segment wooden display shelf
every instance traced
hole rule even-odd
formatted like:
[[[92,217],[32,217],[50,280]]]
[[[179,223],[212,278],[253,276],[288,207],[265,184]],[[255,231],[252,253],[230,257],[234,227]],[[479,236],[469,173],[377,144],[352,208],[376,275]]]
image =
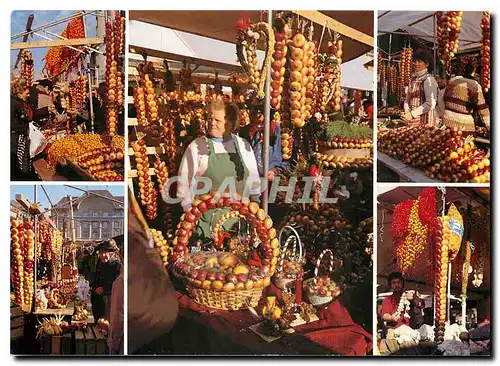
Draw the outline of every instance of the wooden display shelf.
[[[129,172],[128,177],[131,178],[136,178],[138,177],[137,170],[135,169],[130,169]],[[157,175],[156,174],[154,168],[149,168],[148,173],[148,175],[153,176]]]
[[[378,161],[381,165],[386,167],[394,172],[399,176],[400,182],[411,182],[426,183],[430,183],[443,182],[441,181],[432,179],[425,175],[423,171],[407,165],[398,160],[392,158],[384,153],[378,152],[377,157]]]
[[[32,41],[12,43],[11,46],[11,50],[25,49],[40,48],[57,47],[62,46],[73,46],[92,45],[105,43],[103,38],[77,38],[75,39],[64,39],[48,40]]]
[[[36,159],[33,163],[33,167],[35,171],[42,181],[65,181],[69,180],[66,177],[56,174],[55,169],[51,167],[48,163],[44,158]]]
[[[137,169],[132,169],[131,160],[130,156],[134,156],[134,152],[132,147],[128,147],[127,153],[128,165],[129,169],[128,170],[128,182],[131,187],[133,186],[132,178],[138,178]],[[160,142],[158,146],[146,146],[146,150],[148,155],[154,155],[156,154],[161,155],[165,155],[164,144]],[[138,126],[137,118],[129,117],[127,121],[129,127],[134,127]],[[156,176],[156,173],[154,167],[150,167],[148,171],[148,176]],[[132,95],[128,95],[127,100],[130,105],[134,103]],[[132,141],[129,140],[129,146]]]
[[[90,325],[95,323],[95,319],[93,315],[91,313],[87,318],[87,319],[81,321],[77,321],[71,320],[71,324],[73,325],[88,324]]]
[[[87,180],[93,181],[97,181],[90,173],[83,169],[69,158],[67,158],[66,161],[66,165],[72,169],[77,175]]]
[[[70,302],[65,308],[61,309],[51,309],[41,310],[34,312],[35,315],[42,316],[46,315],[47,316],[54,315],[54,316],[58,315],[67,316],[72,316],[74,313],[74,302]]]
[[[10,306],[10,321],[11,337],[10,335],[11,340],[15,340],[24,337],[24,315],[20,306],[16,304]]]
[[[320,152],[323,154],[327,155],[331,155],[339,157],[356,158],[367,158],[371,157],[370,148],[349,149],[339,148],[335,149],[329,148],[322,148]]]
[[[161,154],[165,154],[164,143],[160,143],[160,145],[156,147],[147,147],[146,150],[148,155]],[[129,156],[133,156],[134,155],[134,151],[132,147],[129,147],[128,150],[128,154]]]

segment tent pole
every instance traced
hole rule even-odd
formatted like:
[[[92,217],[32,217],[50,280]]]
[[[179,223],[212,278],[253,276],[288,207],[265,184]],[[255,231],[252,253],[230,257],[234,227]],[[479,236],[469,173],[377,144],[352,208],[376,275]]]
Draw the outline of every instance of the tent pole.
[[[37,245],[40,245],[37,241],[38,233],[38,215],[34,215],[34,224],[33,228],[34,234],[34,259],[33,268],[34,290],[34,295],[33,293],[34,298],[35,300],[36,299],[37,291],[37,277],[38,265],[37,263],[39,258],[37,256]],[[36,205],[37,199],[37,185],[34,185],[34,201],[33,201]],[[34,305],[36,302],[34,299],[33,303]],[[31,309],[28,310],[31,311]]]
[[[91,61],[91,54],[87,55],[89,56],[88,70],[85,71],[88,73],[88,77],[89,97],[90,116],[91,126],[91,133],[94,133],[94,120],[93,101],[92,82],[91,69],[90,65]]]
[[[379,36],[386,34],[403,35],[407,36],[411,36],[423,39],[424,40],[431,38],[435,38],[434,37],[433,35],[420,34],[412,33],[401,31],[395,31],[377,30],[378,37]],[[477,40],[460,39],[458,40],[462,42],[481,43],[481,40]]]
[[[451,282],[452,266],[451,261],[448,266],[448,274],[447,293],[447,319],[449,324],[451,325],[450,318],[450,312],[451,298],[450,300],[451,292]]]
[[[388,67],[390,67],[391,63],[391,59],[392,41],[392,34],[389,34],[389,43],[388,62]],[[387,102],[388,104],[389,96],[389,78],[387,77],[385,77],[385,82],[387,90]]]
[[[393,33],[389,34],[389,46],[388,59],[389,63],[391,61],[391,57],[392,41],[392,34]]]
[[[379,19],[391,12],[392,11],[386,11],[380,15],[378,15],[378,19]]]
[[[437,75],[437,50],[436,41],[437,37],[436,30],[436,24],[437,20],[436,17],[436,13],[434,13],[433,16],[433,50],[434,54],[433,61],[433,74],[436,75]]]
[[[94,11],[80,11],[70,16],[64,17],[52,22],[47,23],[37,27],[29,30],[30,31],[24,31],[20,33],[11,36],[11,40],[13,40],[22,37],[26,35],[29,35],[40,30],[43,30],[71,20],[78,17],[83,16],[89,15],[93,14],[97,12],[97,10],[92,10]]]
[[[462,304],[461,302],[462,310],[462,326],[466,328],[466,297],[462,296]]]
[[[413,22],[409,24],[408,25],[408,26],[412,26],[417,24],[431,17],[433,17],[436,13],[436,12],[432,14],[430,14]]]
[[[264,116],[265,118],[264,127],[263,156],[263,181],[267,183],[267,179],[269,170],[269,152],[270,130],[270,89],[271,69],[269,66],[266,71],[265,94]],[[265,185],[263,192],[262,198],[263,208],[267,215],[268,212],[268,185],[264,183]],[[272,29],[272,10],[268,10],[268,24]]]
[[[433,324],[434,330],[436,327],[436,293],[434,288],[433,291],[433,320]]]

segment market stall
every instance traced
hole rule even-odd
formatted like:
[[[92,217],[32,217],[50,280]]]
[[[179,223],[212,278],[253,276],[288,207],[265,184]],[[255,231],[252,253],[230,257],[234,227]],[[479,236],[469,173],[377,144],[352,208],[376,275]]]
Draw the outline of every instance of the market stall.
[[[28,104],[33,113],[30,122],[29,156],[31,169],[38,179],[46,181],[76,180],[123,181],[124,171],[124,88],[125,22],[124,11],[82,11],[41,25],[36,25],[36,13],[30,15],[25,31],[11,36],[13,42],[23,36],[23,42],[11,43],[11,50],[19,50],[18,61],[13,66],[17,71],[17,77],[25,80],[31,89]],[[40,48],[46,50],[44,58],[35,62],[44,62],[43,69],[36,65],[31,51]],[[97,17],[96,29],[89,30],[87,24],[89,17]],[[60,35],[49,29],[66,24]],[[40,78],[36,79],[34,73],[35,67],[40,70]],[[104,75],[99,73],[99,66],[105,70]],[[27,40],[29,36],[40,40]],[[96,37],[89,37],[91,32]]]
[[[490,319],[489,307],[491,286],[490,279],[490,192],[488,188],[442,188],[388,187],[378,191],[378,250],[377,297],[379,318],[378,333],[378,352],[384,354],[396,352],[403,347],[415,347],[420,343],[435,347],[441,354],[461,348],[465,333],[472,335],[475,329],[484,326],[485,319]],[[386,299],[395,297],[400,318],[396,324],[391,320],[383,320]],[[404,279],[402,293],[395,294],[389,281],[399,271]],[[421,301],[419,314],[413,312],[415,301]],[[472,354],[478,351],[471,342],[466,351]]]
[[[51,204],[51,197],[44,186],[33,186],[33,199],[29,200],[22,194],[16,194],[15,198],[20,214],[11,214],[11,349],[14,354],[108,354],[107,336],[109,332],[109,320],[102,318],[94,319],[91,298],[90,279],[78,273],[79,261],[76,254],[78,248],[75,237],[75,220],[73,216],[73,204],[69,198],[70,211],[62,231],[57,228],[58,217],[51,215],[52,207],[44,210],[38,202],[42,193]]]
[[[151,229],[155,246],[175,283],[181,312],[176,326],[159,345],[145,346],[141,353],[194,354],[367,354],[371,348],[369,312],[359,309],[359,299],[370,290],[371,256],[371,127],[343,121],[340,59],[354,57],[369,50],[367,33],[359,36],[359,42],[352,40],[357,33],[354,12],[281,12],[270,15],[265,12],[189,12],[189,21],[182,22],[184,12],[162,12],[132,11],[129,79],[135,87],[129,90],[130,115],[129,128],[130,185]],[[296,199],[309,189],[303,180],[296,188],[293,203],[286,202],[284,195],[265,192],[261,203],[222,198],[211,192],[194,200],[183,214],[180,207],[163,202],[161,192],[176,192],[169,180],[177,175],[181,157],[189,143],[205,133],[209,102],[215,99],[234,101],[240,108],[240,127],[252,123],[254,113],[262,113],[264,173],[267,177],[270,123],[281,125],[281,157],[288,163],[280,173],[281,182],[312,176],[317,181],[313,203],[297,204]],[[205,212],[219,209],[226,212],[214,222],[210,240],[195,241],[197,222]],[[216,19],[219,27],[232,31],[213,35],[198,23],[193,30],[193,17],[199,17],[205,24]],[[177,30],[155,27],[147,42],[137,32],[146,28],[135,20]],[[320,202],[320,183],[326,175],[328,184],[330,203]],[[239,220],[238,229],[226,231],[225,222]],[[171,48],[161,48],[154,42],[163,42],[172,36]],[[339,121],[335,124],[330,120],[336,111]],[[350,27],[343,26],[343,13]],[[182,31],[204,36],[195,38]],[[239,64],[233,61],[235,48]],[[341,34],[347,35],[343,48]],[[190,46],[183,49],[180,39]],[[288,38],[289,52],[284,46]],[[349,211],[348,205],[358,206]]]
[[[489,167],[479,171],[470,171],[468,162],[472,156],[488,157],[489,143],[490,97],[490,24],[488,12],[411,12],[389,11],[379,13],[380,25],[378,35],[377,89],[379,105],[377,113],[377,123],[379,134],[379,181],[405,181],[422,182],[431,181],[489,183]],[[454,148],[454,142],[448,141],[446,147],[451,148],[445,155],[447,159],[429,160],[426,152],[433,147],[425,143],[418,152],[395,140],[406,134],[414,120],[406,120],[404,105],[406,100],[407,108],[412,109],[416,99],[423,98],[423,88],[420,97],[413,90],[411,102],[407,97],[411,85],[415,85],[413,60],[415,52],[431,55],[429,66],[429,73],[436,82],[436,90],[432,92],[434,109],[421,115],[429,119],[425,124],[434,126],[418,131],[414,130],[411,136],[425,141],[428,133],[435,134],[438,127],[463,130],[464,134],[474,137],[473,144],[477,149],[472,148],[473,154],[463,154],[458,150],[459,159],[449,158],[449,154],[464,146],[465,141],[456,141],[460,146]],[[457,96],[457,81],[461,77],[471,83],[467,88],[476,89],[477,97],[461,101],[463,93]],[[470,115],[467,119],[470,127],[456,122],[457,105],[465,105],[464,110],[460,109],[461,116]],[[449,171],[440,169],[444,162],[456,160],[456,167]],[[441,148],[438,153],[445,152],[446,148]],[[422,177],[422,171],[428,178]],[[395,160],[402,161],[403,166]]]

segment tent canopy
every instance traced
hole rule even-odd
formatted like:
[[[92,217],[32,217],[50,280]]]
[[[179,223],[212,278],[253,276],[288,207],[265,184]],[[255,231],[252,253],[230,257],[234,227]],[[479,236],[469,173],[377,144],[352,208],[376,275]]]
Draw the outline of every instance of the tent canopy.
[[[253,23],[262,20],[266,20],[266,15],[259,11],[166,11],[129,11],[130,20],[136,20],[157,25],[162,27],[169,28],[234,44],[236,40],[236,30],[237,20],[242,17],[249,17]],[[368,35],[373,36],[373,11],[319,11],[323,14],[344,24]],[[346,62],[362,55],[371,50],[373,48],[368,45],[341,35],[343,42],[343,61]],[[319,40],[324,27],[314,22],[314,38]],[[329,38],[328,30],[325,30],[323,41]],[[326,51],[326,42],[322,43],[322,51]]]
[[[400,187],[396,188],[388,186],[378,188],[377,223],[377,277],[386,277],[391,273],[399,270],[395,261],[394,250],[391,238],[389,234],[393,219],[393,207],[403,201],[416,199],[424,187]],[[446,187],[446,201],[455,203],[455,205],[464,207],[470,202],[473,207],[484,206],[489,206],[490,200],[490,193],[488,188],[456,188]],[[405,275],[405,279],[420,284],[425,288],[432,286],[432,282],[428,282],[428,274],[430,270],[425,264],[426,259],[424,256],[409,274]],[[490,287],[490,263],[486,261],[484,269],[484,283],[477,289],[469,286],[469,291],[475,291],[480,292],[489,291]],[[461,281],[452,281],[452,287],[459,290],[461,286]],[[471,274],[469,277],[469,284],[472,277]],[[385,280],[380,283],[385,286]],[[438,208],[441,206],[438,201]]]
[[[373,72],[367,69],[364,65],[369,62],[374,58],[367,55],[363,55],[346,63],[341,63],[341,74],[342,72],[341,85],[342,87],[347,88],[373,91],[374,87]]]
[[[378,16],[378,34],[381,35],[385,32],[393,32],[398,30],[402,30],[409,33],[417,36],[423,40],[429,42],[433,42],[434,36],[434,29],[437,33],[437,26],[433,14],[436,12],[422,11],[379,11]],[[459,52],[469,49],[480,47],[482,37],[480,25],[482,18],[482,11],[464,11],[459,39]]]
[[[175,68],[180,68],[184,59],[199,66],[193,75],[207,76],[214,75],[216,71],[220,78],[226,78],[235,72],[244,72],[237,60],[234,43],[226,42],[142,22],[138,21],[130,21],[129,29],[129,40],[130,50],[137,55],[130,56],[138,60],[143,59],[138,53],[144,51],[149,55],[158,56],[152,60],[160,61],[161,56],[175,62],[170,64]],[[342,87],[363,90],[373,90],[373,74],[363,66],[374,58],[364,55],[350,61],[342,63]],[[257,51],[261,67],[264,57],[264,51]]]

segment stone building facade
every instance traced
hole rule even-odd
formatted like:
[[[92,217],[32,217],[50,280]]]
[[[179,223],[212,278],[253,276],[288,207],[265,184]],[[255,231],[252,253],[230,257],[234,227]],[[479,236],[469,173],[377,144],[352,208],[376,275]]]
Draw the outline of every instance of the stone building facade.
[[[72,197],[73,205],[73,213],[75,221],[76,241],[82,243],[92,243],[118,236],[124,234],[124,196],[113,196],[108,190],[90,190],[91,193],[85,193],[81,196],[77,197]],[[51,213],[51,217],[60,231],[64,233],[66,239],[71,239],[69,221],[69,199],[64,196],[55,206]],[[92,193],[111,198],[122,203],[110,201],[106,199],[92,194]]]

